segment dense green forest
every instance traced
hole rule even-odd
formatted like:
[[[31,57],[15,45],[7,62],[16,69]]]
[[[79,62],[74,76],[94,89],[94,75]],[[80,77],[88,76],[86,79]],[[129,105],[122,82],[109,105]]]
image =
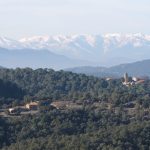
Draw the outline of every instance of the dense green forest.
[[[0,108],[2,109],[11,107],[15,105],[21,105],[31,100],[40,101],[41,104],[39,113],[33,115],[13,116],[7,118],[3,117],[0,118],[0,148],[3,150],[70,150],[136,150],[149,150],[150,148],[150,80],[145,81],[145,83],[128,87],[122,85],[123,79],[116,79],[108,81],[104,79],[85,75],[62,71],[56,71],[49,69],[39,69],[35,70],[28,68],[22,69],[18,68],[16,69],[0,69]],[[75,103],[81,103],[83,108],[77,109],[53,109],[49,104],[45,106],[41,105],[45,100],[51,102],[59,100],[60,101],[71,101]]]

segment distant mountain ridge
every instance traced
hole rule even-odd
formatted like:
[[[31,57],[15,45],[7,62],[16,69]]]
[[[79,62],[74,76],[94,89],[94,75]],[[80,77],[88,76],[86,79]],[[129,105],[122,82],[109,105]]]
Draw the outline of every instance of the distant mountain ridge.
[[[149,76],[150,78],[150,68],[149,70],[150,64],[150,58],[149,60],[145,60],[132,63],[118,65],[116,66],[107,68],[103,67],[78,67],[74,68],[66,69],[66,71],[70,71],[76,73],[83,73],[87,75],[91,75],[101,77],[122,77],[125,72],[127,72],[129,75],[134,76]]]
[[[0,38],[0,47],[11,50],[16,50],[33,49],[38,51],[47,50],[53,53],[58,55],[62,55],[70,59],[81,60],[96,63],[97,66],[110,66],[117,65],[123,63],[134,62],[139,60],[150,59],[150,35],[140,34],[141,33],[133,34],[123,34],[115,33],[115,34],[93,35],[85,35],[87,34],[79,35],[72,35],[66,36],[62,35],[50,36],[40,36],[26,37],[18,40],[14,40],[9,38],[3,37]],[[88,63],[84,65],[89,65]]]
[[[91,62],[80,60],[71,59],[61,55],[55,54],[47,50],[38,51],[33,49],[28,49],[14,50],[10,50],[2,48],[0,48],[0,65],[8,68],[12,68],[21,67],[21,68],[30,67],[35,69],[36,68],[53,68],[57,70],[68,67],[72,67],[76,66],[73,64],[75,64],[78,66],[86,65],[87,64],[91,65]]]

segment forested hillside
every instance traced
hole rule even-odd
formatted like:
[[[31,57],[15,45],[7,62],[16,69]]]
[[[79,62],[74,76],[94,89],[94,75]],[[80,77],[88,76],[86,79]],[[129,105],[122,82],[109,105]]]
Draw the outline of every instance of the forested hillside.
[[[12,97],[10,98],[23,98],[24,93],[25,94],[23,90],[16,85],[16,84],[9,81],[7,81],[0,79],[0,97],[8,98]]]
[[[117,90],[115,91],[119,90],[120,86],[123,86],[120,84],[122,80],[114,80],[113,82],[109,82],[109,83],[103,79],[101,79],[93,77],[89,77],[81,74],[79,75],[69,72],[59,71],[55,72],[54,70],[48,69],[41,69],[33,70],[29,68],[23,69],[19,69],[19,68],[15,70],[9,69],[1,69],[0,72],[0,79],[12,82],[18,85],[24,92],[25,90],[26,95],[33,97],[44,98],[49,98],[53,100],[64,99],[70,100],[74,99],[74,100],[91,98],[91,99],[104,97],[102,96],[105,94],[111,94],[105,89]],[[119,84],[114,89],[112,88],[115,84]]]
[[[49,69],[39,69],[35,70],[28,68],[23,69],[17,68],[19,69],[0,69],[0,107],[1,109],[16,105],[21,105],[26,103],[26,101],[40,101],[39,113],[34,114],[2,117],[0,117],[0,148],[3,150],[17,150],[15,149],[24,150],[28,149],[31,150],[74,150],[78,149],[85,150],[98,149],[107,150],[149,150],[150,146],[150,81],[148,80],[141,84],[128,87],[121,84],[123,79],[119,79],[107,81],[104,79],[87,76],[80,74],[79,75],[74,73],[61,71],[56,71]],[[50,103],[55,102],[56,101],[69,101],[82,107],[78,108],[68,108],[58,109],[51,107]],[[43,105],[44,101],[49,101],[49,103]]]

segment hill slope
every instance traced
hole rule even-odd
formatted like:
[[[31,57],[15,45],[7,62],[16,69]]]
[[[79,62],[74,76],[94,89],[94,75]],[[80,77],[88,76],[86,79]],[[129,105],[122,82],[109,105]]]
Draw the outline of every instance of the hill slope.
[[[142,60],[144,61],[140,61],[132,63],[127,64],[123,64],[116,66],[108,68],[102,67],[79,67],[67,69],[65,70],[70,71],[76,73],[85,73],[83,74],[98,76],[103,77],[114,76],[118,77],[119,76],[124,76],[122,75],[126,72],[128,72],[129,75],[136,76],[150,76],[150,72],[149,68],[150,64],[150,60]]]
[[[0,65],[5,66],[9,68],[24,67],[41,68],[49,68],[60,69],[68,67],[82,66],[83,65],[89,64],[89,65],[93,63],[86,61],[71,59],[70,59],[66,57],[61,55],[55,54],[47,50],[37,51],[39,50],[28,49],[14,50],[10,50],[2,48],[0,48]]]

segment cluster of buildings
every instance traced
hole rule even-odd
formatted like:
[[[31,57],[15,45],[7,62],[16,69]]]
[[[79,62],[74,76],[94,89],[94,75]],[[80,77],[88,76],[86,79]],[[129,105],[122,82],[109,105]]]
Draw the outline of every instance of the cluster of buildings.
[[[82,104],[78,103],[79,102],[75,103],[70,101],[57,101],[50,103],[39,104],[39,101],[35,101],[37,102],[32,102],[25,104],[27,105],[22,106],[18,106],[11,108],[8,109],[9,114],[12,115],[23,114],[27,114],[31,112],[38,111],[39,109],[39,105],[42,106],[40,105],[45,106],[51,106],[51,108],[63,110],[64,109],[80,109],[82,108]]]
[[[33,110],[38,110],[39,102],[38,101],[36,102],[32,102],[28,103],[24,106],[18,106],[11,108],[8,109],[9,113],[12,114],[20,114],[21,112],[25,112]]]
[[[37,102],[32,102],[28,103],[24,106],[18,106],[11,108],[8,109],[9,113],[12,114],[20,114],[22,112],[28,112],[34,110],[32,111],[38,110],[39,106],[39,101],[35,101]],[[49,105],[56,109],[67,109],[65,108],[72,109],[78,109],[82,108],[82,105],[78,103],[74,103],[70,101],[57,101],[53,102]],[[124,82],[121,83],[126,86],[130,86],[138,84],[144,83],[146,79],[145,78],[131,77],[129,78],[128,74],[126,72],[124,75]],[[112,80],[112,78],[108,78],[106,79],[107,81]]]
[[[145,82],[145,79],[144,78],[132,77],[129,79],[128,75],[126,72],[124,75],[124,80],[123,85],[128,86],[130,86],[143,83]]]

